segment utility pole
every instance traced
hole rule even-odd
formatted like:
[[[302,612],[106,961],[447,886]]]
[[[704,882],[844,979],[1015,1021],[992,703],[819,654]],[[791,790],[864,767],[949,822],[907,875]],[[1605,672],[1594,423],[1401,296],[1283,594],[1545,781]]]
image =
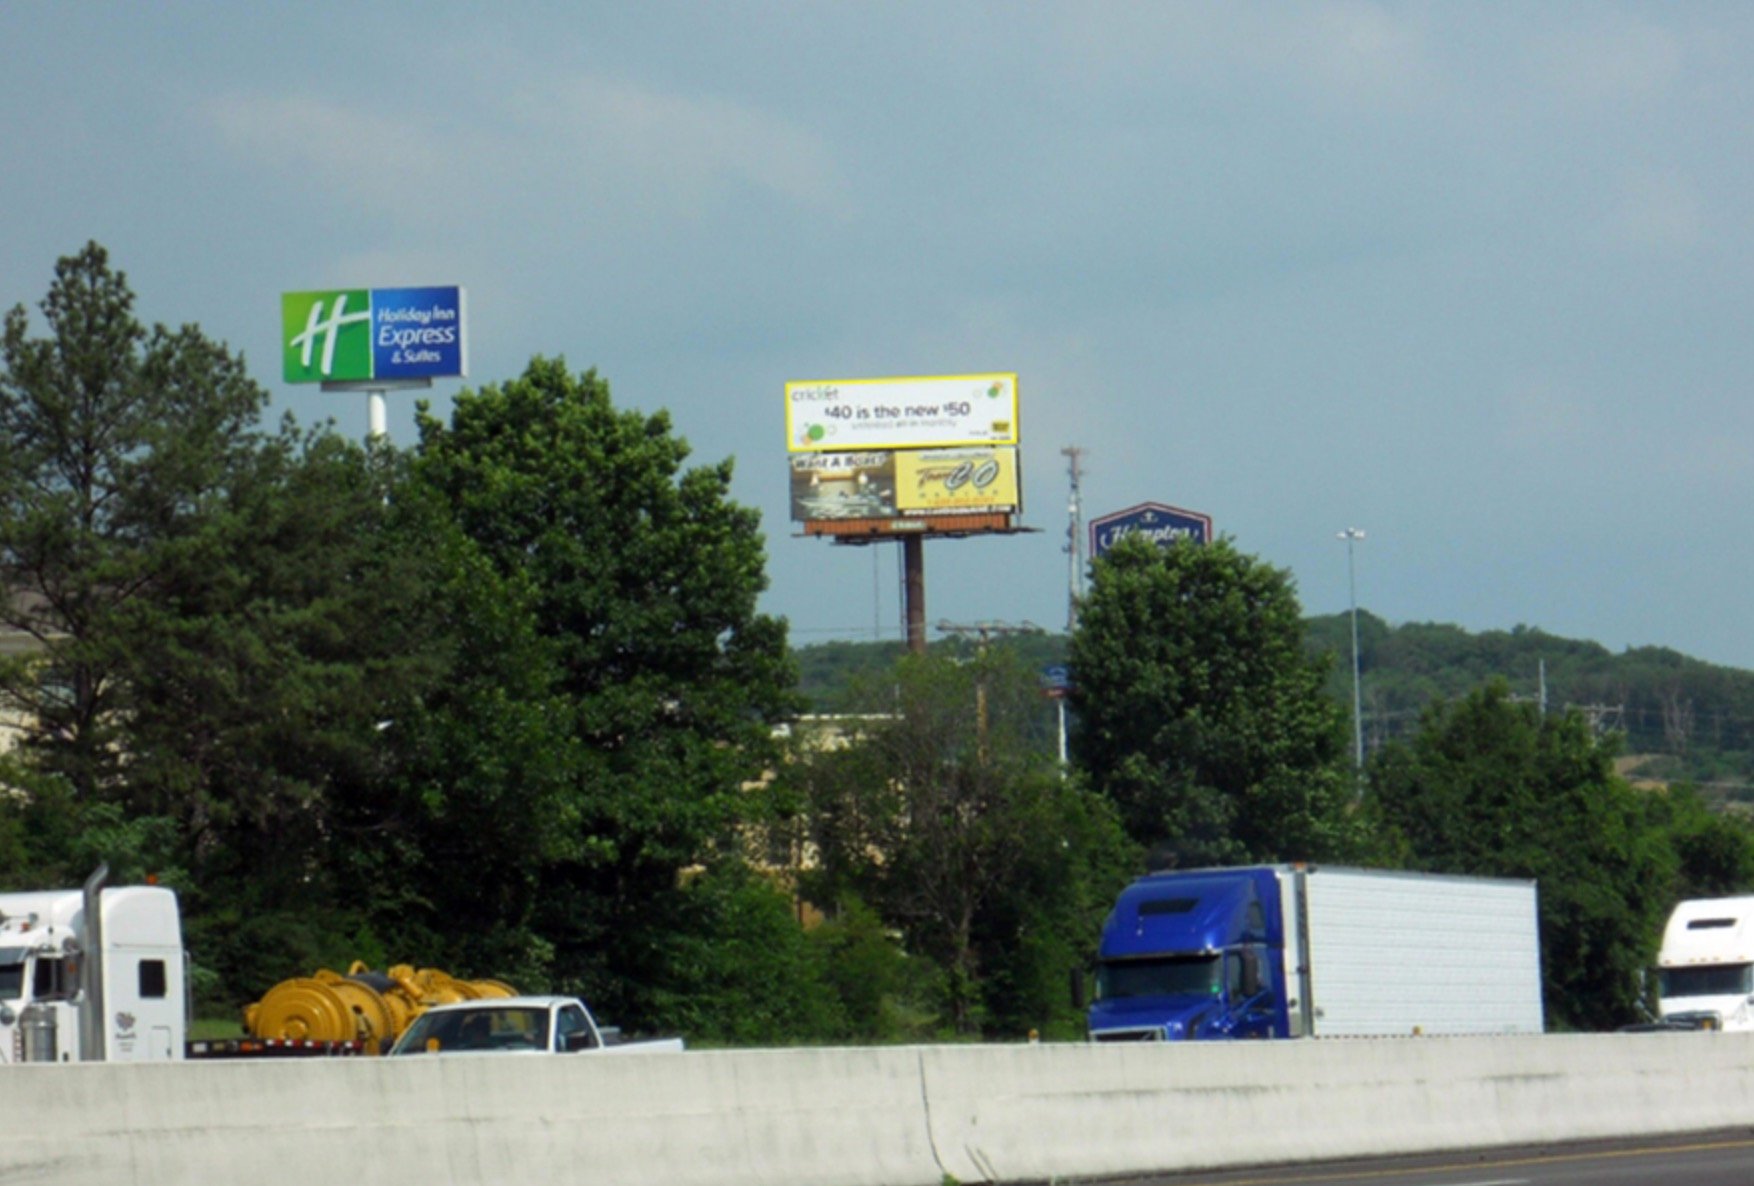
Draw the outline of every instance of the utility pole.
[[[1031,623],[1013,624],[990,622],[963,624],[940,621],[936,626],[940,633],[975,637],[977,641],[977,664],[976,697],[978,757],[981,765],[986,765],[988,760],[988,734],[987,675],[984,661],[989,640],[994,637],[1044,633],[1042,628]]]
[[[1352,645],[1353,707],[1355,742],[1355,770],[1361,780],[1364,764],[1364,756],[1361,705],[1361,684],[1357,605],[1354,558],[1354,544],[1365,540],[1365,532],[1356,528],[1348,528],[1338,533],[1337,537],[1346,543],[1347,549]]]
[[[1068,605],[1067,632],[1072,632],[1076,628],[1078,608],[1083,592],[1084,560],[1081,495],[1082,459],[1086,451],[1081,447],[1073,445],[1062,447],[1061,454],[1068,458],[1068,472],[1070,485],[1068,535],[1064,549],[1069,557]]]

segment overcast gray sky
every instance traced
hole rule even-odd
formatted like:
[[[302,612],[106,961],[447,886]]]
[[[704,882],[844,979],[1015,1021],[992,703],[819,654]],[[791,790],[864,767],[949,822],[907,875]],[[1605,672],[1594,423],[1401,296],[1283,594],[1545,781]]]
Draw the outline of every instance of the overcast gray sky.
[[[278,293],[298,289],[461,283],[470,291],[470,386],[513,378],[535,353],[603,372],[622,407],[669,411],[701,462],[736,458],[735,497],[763,512],[772,582],[764,607],[790,618],[796,643],[899,635],[897,548],[843,548],[796,537],[788,518],[783,386],[787,380],[1016,371],[1020,379],[1026,522],[1040,534],[927,544],[928,620],[1066,624],[1066,445],[1085,448],[1087,514],[1154,500],[1204,512],[1245,551],[1292,572],[1307,613],[1348,607],[1346,551],[1335,532],[1358,526],[1357,600],[1388,620],[1454,622],[1474,631],[1528,625],[1618,648],[1661,644],[1713,662],[1754,668],[1754,334],[1753,5],[1745,3],[753,3],[70,3],[0,0],[0,306],[40,301],[57,258],[96,238],[130,278],[144,319],[193,323],[244,352],[280,410],[364,436],[364,397],[323,395],[280,382]],[[392,396],[391,436],[412,443],[412,401]]]

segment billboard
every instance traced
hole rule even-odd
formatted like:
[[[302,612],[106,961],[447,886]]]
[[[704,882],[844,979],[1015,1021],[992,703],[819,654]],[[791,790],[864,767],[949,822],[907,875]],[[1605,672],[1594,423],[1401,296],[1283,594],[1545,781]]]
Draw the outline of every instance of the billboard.
[[[789,452],[796,453],[1018,444],[1018,383],[1014,372],[936,377],[810,381],[786,383],[786,431]]]
[[[987,513],[1014,513],[1021,508],[1017,449],[1005,448],[937,450],[888,450],[794,455],[790,460],[792,520],[799,522],[920,518]]]
[[[1203,545],[1212,539],[1213,521],[1209,515],[1153,502],[1148,502],[1093,519],[1089,526],[1091,560],[1099,558],[1122,539],[1134,535],[1140,535],[1161,547],[1185,538]]]
[[[1021,505],[1016,448],[1002,448],[906,451],[896,453],[896,502],[902,515],[921,515],[978,512],[1017,511]]]
[[[791,460],[791,519],[801,522],[825,520],[876,519],[893,518],[899,514],[895,501],[895,454],[889,450],[793,456]]]
[[[283,376],[287,383],[345,383],[365,385],[375,381],[403,381],[466,376],[467,370],[464,289],[455,286],[332,290],[283,293],[281,297]]]

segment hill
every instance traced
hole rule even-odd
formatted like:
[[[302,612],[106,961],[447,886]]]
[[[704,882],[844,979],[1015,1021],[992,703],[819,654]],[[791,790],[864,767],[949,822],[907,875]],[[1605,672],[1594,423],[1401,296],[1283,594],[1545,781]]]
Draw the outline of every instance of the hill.
[[[1362,610],[1359,615],[1360,670],[1366,746],[1371,749],[1416,730],[1421,712],[1436,700],[1456,698],[1492,680],[1504,680],[1514,696],[1560,711],[1576,708],[1603,730],[1621,733],[1628,777],[1663,781],[1692,780],[1714,802],[1754,807],[1754,672],[1711,664],[1662,648],[1632,648],[1617,654],[1594,642],[1565,639],[1528,626],[1473,634],[1457,626],[1431,623],[1391,624]],[[816,712],[851,710],[848,689],[888,668],[904,649],[898,641],[866,643],[838,642],[799,647],[800,688]],[[1330,656],[1329,689],[1349,709],[1352,697],[1350,618],[1345,613],[1306,618],[1307,640],[1312,652]],[[1064,662],[1067,639],[1058,633],[1007,638],[992,645],[1014,648],[1025,665],[1034,669]],[[968,653],[973,643],[956,637],[931,644],[952,654]]]

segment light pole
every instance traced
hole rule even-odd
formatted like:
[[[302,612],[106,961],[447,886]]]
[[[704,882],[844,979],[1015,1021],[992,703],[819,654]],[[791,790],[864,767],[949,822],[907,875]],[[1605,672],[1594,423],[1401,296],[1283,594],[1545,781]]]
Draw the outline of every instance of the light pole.
[[[1365,531],[1355,528],[1348,528],[1336,534],[1338,538],[1346,542],[1347,550],[1352,645],[1353,705],[1355,744],[1355,768],[1361,778],[1364,759],[1361,706],[1361,689],[1358,622],[1354,556],[1354,546],[1365,539]]]

